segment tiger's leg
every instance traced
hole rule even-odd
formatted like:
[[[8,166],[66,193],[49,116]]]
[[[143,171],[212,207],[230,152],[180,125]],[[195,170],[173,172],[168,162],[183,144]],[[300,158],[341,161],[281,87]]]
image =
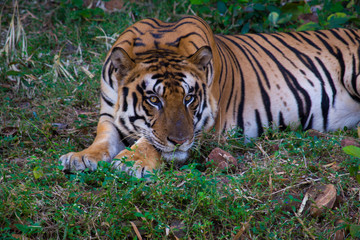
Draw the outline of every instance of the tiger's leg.
[[[126,149],[120,152],[115,158],[113,164],[113,168],[118,170],[127,172],[130,175],[134,176],[138,178],[144,178],[147,172],[152,172],[160,166],[161,162],[161,155],[143,136],[132,146],[130,151]],[[135,165],[130,166],[123,161],[133,161]]]
[[[67,172],[82,171],[86,169],[86,168],[92,171],[96,170],[98,161],[104,161],[111,162],[111,161],[115,155],[125,148],[124,144],[120,141],[120,137],[118,132],[116,128],[113,124],[111,120],[105,117],[101,117],[97,127],[97,135],[92,145],[86,149],[82,151],[78,152],[71,152],[62,156],[60,160],[63,166],[64,166],[63,171]]]

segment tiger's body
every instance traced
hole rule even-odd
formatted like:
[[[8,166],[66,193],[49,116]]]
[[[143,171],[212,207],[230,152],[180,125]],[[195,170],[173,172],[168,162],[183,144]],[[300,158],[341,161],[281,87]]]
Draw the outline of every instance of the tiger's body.
[[[188,151],[199,134],[214,127],[218,133],[238,126],[248,138],[257,137],[264,131],[264,127],[274,126],[285,128],[289,125],[300,125],[305,129],[314,129],[322,131],[330,131],[345,127],[353,128],[360,120],[360,30],[340,29],[288,33],[229,35],[214,35],[206,21],[194,16],[188,16],[175,23],[165,23],[155,19],[147,19],[137,22],[122,33],[109,52],[102,71],[101,88],[101,108],[96,140],[90,147],[79,153],[69,153],[61,158],[65,170],[96,169],[97,162],[101,160],[111,161],[114,157],[131,156],[137,163],[136,176],[142,176],[145,170],[152,170],[157,167],[160,161],[160,155],[165,159],[181,163],[186,159]],[[123,150],[126,145],[140,138],[136,145],[139,151],[134,153]],[[115,166],[125,171],[127,168],[117,162]]]

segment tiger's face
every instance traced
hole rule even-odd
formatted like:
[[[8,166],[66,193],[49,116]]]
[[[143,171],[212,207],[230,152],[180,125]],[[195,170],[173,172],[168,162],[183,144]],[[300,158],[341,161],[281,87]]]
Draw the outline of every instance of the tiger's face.
[[[162,155],[165,160],[181,163],[187,158],[189,150],[193,144],[196,136],[200,134],[203,129],[208,130],[214,123],[214,100],[209,94],[207,83],[208,81],[206,67],[212,58],[210,48],[205,47],[200,49],[193,55],[188,58],[166,50],[148,52],[139,58],[132,60],[123,49],[114,49],[111,56],[111,60],[116,70],[117,78],[119,82],[119,104],[116,116],[118,120],[117,124],[122,132],[130,136],[145,137]]]

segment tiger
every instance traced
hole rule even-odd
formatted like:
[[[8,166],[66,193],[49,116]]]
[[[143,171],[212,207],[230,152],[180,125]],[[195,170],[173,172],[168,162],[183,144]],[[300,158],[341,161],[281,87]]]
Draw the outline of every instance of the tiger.
[[[96,138],[93,143],[84,151],[67,153],[60,158],[64,171],[73,172],[86,170],[95,171],[99,161],[111,162],[114,168],[140,178],[157,169],[164,162],[182,165],[188,157],[191,148],[202,133],[215,129],[216,133],[222,134],[231,129],[238,128],[247,139],[259,137],[267,127],[275,126],[281,130],[291,126],[300,126],[303,130],[312,129],[320,131],[334,131],[345,127],[354,128],[360,120],[360,29],[333,29],[327,30],[229,35],[214,34],[209,25],[198,16],[186,16],[176,22],[168,23],[152,18],[141,20],[129,27],[119,36],[107,55],[102,69],[100,98],[101,106]],[[125,163],[133,160],[134,166]]]

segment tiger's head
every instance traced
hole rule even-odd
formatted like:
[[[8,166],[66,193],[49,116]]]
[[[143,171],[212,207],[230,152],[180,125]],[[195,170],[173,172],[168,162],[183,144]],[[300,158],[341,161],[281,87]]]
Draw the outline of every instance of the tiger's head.
[[[118,81],[119,91],[119,104],[116,116],[121,131],[129,136],[144,137],[160,152],[165,160],[181,164],[186,160],[189,150],[193,144],[195,139],[203,129],[207,130],[213,126],[216,112],[216,103],[209,90],[209,85],[211,81],[208,66],[212,58],[212,53],[210,48],[206,46],[199,49],[192,55],[188,57],[169,50],[153,50],[137,55],[136,59],[131,59],[125,50],[121,48],[113,48],[110,57]]]

